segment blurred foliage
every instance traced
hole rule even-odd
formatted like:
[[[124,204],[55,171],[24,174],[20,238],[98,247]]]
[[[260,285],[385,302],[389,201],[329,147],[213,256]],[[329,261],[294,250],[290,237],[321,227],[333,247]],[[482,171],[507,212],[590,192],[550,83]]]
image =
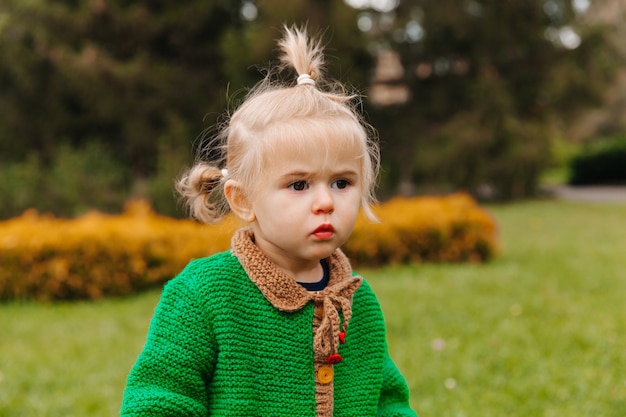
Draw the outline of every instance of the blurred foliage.
[[[33,0],[9,2],[6,21],[2,28],[0,76],[2,80],[1,100],[0,149],[19,159],[34,151],[48,159],[61,138],[66,139],[74,146],[94,139],[106,141],[137,175],[151,175],[154,171],[159,142],[171,131],[180,132],[180,123],[188,127],[183,136],[177,138],[181,148],[189,148],[189,138],[199,129],[203,114],[223,108],[217,99],[225,89],[227,79],[213,63],[221,61],[222,57],[215,40],[228,28],[237,23],[238,6],[236,2],[195,2],[114,1],[98,0],[82,2]]]
[[[573,185],[614,184],[626,184],[626,137],[621,136],[613,138],[605,139],[600,142],[596,142],[583,148],[578,154],[574,156],[570,162],[570,172],[569,183]]]
[[[380,133],[385,166],[380,196],[463,189],[477,196],[504,199],[532,196],[542,171],[549,164],[552,140],[580,110],[599,103],[621,58],[606,28],[574,10],[569,2],[552,0],[482,0],[425,2],[421,0],[359,1],[360,9],[332,0],[259,0],[166,2],[110,0],[3,0],[0,6],[0,172],[13,183],[4,186],[0,217],[16,216],[28,206],[70,217],[89,208],[116,210],[130,197],[149,198],[160,213],[182,216],[173,197],[172,180],[192,159],[195,139],[208,133],[225,111],[234,107],[263,73],[257,69],[273,61],[282,23],[307,23],[312,32],[321,34],[327,46],[329,74],[365,93],[364,111]],[[77,180],[57,172],[56,185],[38,175],[53,172],[66,146],[81,154],[92,141],[103,146],[113,173],[84,174],[83,181],[98,180],[90,187],[110,196],[105,203],[91,193],[78,192]],[[388,51],[399,53],[401,73],[381,81],[376,60]],[[376,105],[374,86],[406,89],[408,100],[385,106]],[[42,199],[42,189],[58,189],[53,197]],[[571,35],[567,45],[560,40],[563,33]]]
[[[506,199],[530,196],[536,191],[540,174],[550,163],[552,138],[583,108],[600,103],[620,59],[605,27],[583,21],[581,12],[576,12],[570,2],[535,0],[498,1],[492,0],[459,2],[450,0],[430,2],[404,0],[400,2],[392,25],[376,17],[371,35],[381,46],[398,51],[404,70],[403,77],[392,82],[407,84],[411,98],[408,103],[381,109],[375,120],[385,144],[384,156],[394,181],[414,186],[408,190],[457,189],[462,188],[484,197]],[[402,120],[393,126],[384,120]],[[399,140],[404,146],[395,146]]]
[[[127,166],[117,158],[107,145],[92,140],[76,148],[62,143],[53,149],[48,162],[44,163],[41,156],[37,154],[30,154],[25,162],[6,162],[0,165],[0,196],[0,217],[7,217],[21,212],[35,205],[39,210],[66,216],[82,215],[92,207],[97,207],[106,212],[118,212],[122,210],[124,200],[127,199],[130,187],[127,181],[129,171]]]
[[[229,248],[232,234],[241,224],[232,215],[216,226],[207,226],[187,220],[179,220],[157,215],[144,200],[127,205],[124,214],[114,216],[91,212],[75,219],[61,219],[29,211],[18,217],[0,223],[0,300],[16,299],[63,300],[88,299],[126,295],[162,284],[177,274],[191,259],[210,255]],[[386,226],[374,225],[363,218],[359,220],[352,238],[346,243],[344,250],[358,264],[378,265],[389,262],[484,262],[494,255],[497,243],[496,228],[493,219],[470,198],[464,195],[434,198],[396,199],[375,209]]]

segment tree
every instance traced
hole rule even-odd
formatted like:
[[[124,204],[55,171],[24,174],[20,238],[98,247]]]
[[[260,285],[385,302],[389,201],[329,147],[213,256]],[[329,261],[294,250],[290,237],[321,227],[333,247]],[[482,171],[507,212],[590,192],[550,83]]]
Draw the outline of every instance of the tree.
[[[256,69],[274,57],[276,39],[283,23],[308,23],[313,31],[330,17],[341,23],[329,33],[332,43],[359,59],[368,58],[354,39],[361,35],[353,25],[355,11],[342,3],[327,1],[266,1],[256,5],[249,1],[202,1],[172,2],[148,0],[94,0],[83,2],[72,0],[33,1],[5,0],[0,13],[0,161],[31,161],[33,154],[41,161],[44,170],[54,165],[55,151],[62,142],[79,149],[89,142],[100,142],[125,165],[129,166],[135,195],[150,195],[163,211],[174,214],[175,209],[171,191],[173,177],[193,158],[192,143],[204,129],[216,123],[226,108],[232,108],[245,91],[244,87],[253,85],[263,75]],[[251,10],[260,12],[256,18],[245,21]],[[354,60],[342,59],[341,65],[356,65]],[[346,71],[340,66],[334,73]]]
[[[189,138],[170,137],[180,134],[180,126],[185,125],[188,130],[185,134],[201,130],[203,115],[220,108],[218,97],[223,93],[226,79],[219,64],[223,59],[220,41],[225,30],[239,23],[239,2],[182,2],[103,0],[84,2],[68,0],[22,2],[11,0],[7,7],[5,22],[1,30],[0,65],[2,111],[0,117],[2,151],[19,158],[36,149],[46,156],[61,140],[76,145],[89,140],[101,140],[113,147],[118,155],[129,163],[138,177],[154,173],[161,140],[189,143]],[[16,138],[21,139],[15,148]]]
[[[551,138],[583,107],[598,103],[611,77],[613,68],[612,51],[602,27],[583,25],[579,19],[585,12],[562,0],[513,0],[504,2],[495,0],[474,0],[460,3],[452,0],[433,2],[418,0],[387,1],[388,10],[378,11],[367,8],[362,10],[358,21],[381,53],[395,52],[401,62],[401,71],[390,79],[374,79],[374,84],[398,92],[396,103],[381,105],[372,100],[385,147],[391,176],[409,193],[417,183],[424,189],[441,190],[463,188],[474,193],[501,198],[523,197],[534,194],[541,173],[549,162]],[[374,6],[364,0],[358,2],[361,7]],[[395,119],[398,123],[385,123]]]
[[[568,130],[568,138],[577,143],[583,142],[587,143],[605,139],[623,136],[626,131],[626,121],[623,116],[626,109],[626,45],[623,41],[626,34],[626,4],[620,0],[597,0],[592,3],[589,11],[584,17],[583,22],[587,25],[601,25],[608,28],[608,40],[614,48],[612,59],[617,60],[619,64],[616,76],[610,87],[603,96],[602,105],[592,111],[581,114],[570,126]]]
[[[402,191],[464,189],[478,194],[486,190],[503,199],[533,194],[539,175],[550,159],[550,139],[586,106],[597,102],[605,89],[615,61],[603,27],[581,20],[585,13],[563,0],[470,0],[466,1],[382,0],[259,0],[166,2],[161,0],[4,0],[0,6],[0,164],[24,161],[24,167],[40,166],[43,171],[59,165],[57,148],[63,143],[82,152],[87,142],[96,142],[119,163],[130,167],[126,183],[133,182],[133,194],[150,195],[160,211],[175,214],[171,180],[192,157],[191,143],[206,128],[216,123],[226,107],[231,108],[262,75],[258,69],[275,58],[275,42],[283,23],[308,24],[311,31],[321,33],[326,44],[330,76],[367,93],[366,111],[371,122],[379,129],[385,160],[383,196],[395,193],[395,184],[404,184]],[[42,189],[28,195],[41,195],[50,184],[39,182]],[[27,172],[12,166],[12,172]]]
[[[69,0],[33,1],[5,0],[0,13],[0,161],[24,161],[33,156],[39,157],[44,171],[54,164],[55,150],[62,142],[74,147],[84,147],[87,142],[101,142],[122,164],[130,167],[128,181],[133,183],[134,192],[145,196],[145,185],[167,165],[166,161],[176,161],[176,172],[170,165],[169,180],[163,191],[171,196],[172,178],[191,158],[191,142],[205,128],[204,117],[224,108],[228,76],[221,64],[225,61],[222,39],[226,31],[241,24],[239,2],[215,2],[195,1],[185,2],[105,0],[79,1]],[[33,206],[38,207],[37,201],[30,201]]]

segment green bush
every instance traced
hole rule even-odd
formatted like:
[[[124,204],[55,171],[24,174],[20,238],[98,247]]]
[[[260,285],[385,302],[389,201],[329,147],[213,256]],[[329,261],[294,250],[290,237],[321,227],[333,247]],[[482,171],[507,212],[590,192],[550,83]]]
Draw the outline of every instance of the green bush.
[[[607,184],[626,183],[626,136],[603,141],[586,149],[579,154],[573,157],[570,163],[570,171],[569,184],[574,185]]]
[[[440,128],[427,133],[418,128],[411,132],[401,127],[396,131],[383,133],[388,137],[402,137],[418,144],[413,151],[410,144],[399,153],[393,154],[394,148],[386,149],[383,141],[383,154],[387,157],[382,183],[384,192],[402,182],[412,181],[419,193],[445,193],[463,190],[481,199],[505,201],[530,197],[536,194],[541,175],[551,162],[551,142],[545,138],[550,137],[551,132],[539,123],[525,122],[500,110],[500,114],[461,114]],[[393,191],[386,194],[394,195]]]
[[[96,208],[105,212],[120,212],[128,197],[129,185],[127,168],[119,162],[106,146],[97,142],[89,142],[83,147],[78,149],[67,146],[62,146],[56,149],[55,156],[47,182],[47,196],[51,202],[49,210],[62,215],[73,216],[84,213],[91,209]]]
[[[41,201],[40,194],[44,187],[43,183],[44,177],[40,174],[41,164],[38,157],[32,155],[23,162],[0,162],[0,199],[0,218],[7,218],[12,217],[21,213],[36,202]]]
[[[98,142],[90,142],[80,148],[74,148],[64,144],[57,146],[49,161],[45,161],[33,155],[24,161],[16,162],[3,162],[0,166],[0,176],[3,180],[0,184],[0,218],[8,218],[16,216],[31,208],[64,217],[72,217],[86,212],[91,209],[97,209],[106,212],[120,212],[129,196],[130,184],[128,169],[105,145]]]

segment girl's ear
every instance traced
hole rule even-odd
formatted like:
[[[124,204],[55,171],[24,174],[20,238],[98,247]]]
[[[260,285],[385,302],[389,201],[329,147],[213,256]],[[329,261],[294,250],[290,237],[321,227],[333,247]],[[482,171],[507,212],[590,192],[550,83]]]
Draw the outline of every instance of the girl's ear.
[[[249,199],[243,191],[240,183],[234,180],[228,180],[224,185],[224,193],[232,211],[240,218],[245,221],[250,223],[254,221],[256,218]]]

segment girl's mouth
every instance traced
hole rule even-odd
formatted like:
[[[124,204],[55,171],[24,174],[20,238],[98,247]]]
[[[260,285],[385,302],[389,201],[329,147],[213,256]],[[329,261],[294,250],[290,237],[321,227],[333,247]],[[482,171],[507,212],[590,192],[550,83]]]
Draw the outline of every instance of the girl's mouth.
[[[333,237],[334,235],[334,228],[329,224],[323,224],[325,225],[320,225],[313,233],[313,234],[317,239],[322,240],[327,240]]]

